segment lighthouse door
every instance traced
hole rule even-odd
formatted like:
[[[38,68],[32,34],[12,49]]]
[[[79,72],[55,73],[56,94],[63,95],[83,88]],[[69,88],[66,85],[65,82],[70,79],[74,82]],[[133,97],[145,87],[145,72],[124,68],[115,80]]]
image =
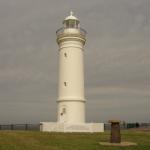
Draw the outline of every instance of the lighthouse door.
[[[60,122],[65,122],[63,123],[67,122],[67,111],[66,106],[62,106],[60,110],[61,110],[60,113]]]

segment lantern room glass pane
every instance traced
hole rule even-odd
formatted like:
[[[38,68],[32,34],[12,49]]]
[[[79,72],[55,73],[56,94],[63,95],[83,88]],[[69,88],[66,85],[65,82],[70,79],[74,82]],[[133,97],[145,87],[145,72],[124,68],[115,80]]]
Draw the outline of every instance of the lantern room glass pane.
[[[75,20],[67,20],[65,24],[65,27],[68,28],[78,28],[78,22]]]

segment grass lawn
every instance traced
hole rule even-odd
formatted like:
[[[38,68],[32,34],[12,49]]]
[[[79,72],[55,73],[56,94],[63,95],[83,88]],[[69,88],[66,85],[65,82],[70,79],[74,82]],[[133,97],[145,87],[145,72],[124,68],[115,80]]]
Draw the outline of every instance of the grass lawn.
[[[74,134],[62,133],[44,133],[36,131],[0,131],[0,150],[150,150],[150,132],[129,131],[123,131],[122,134],[122,141],[126,141],[135,142],[139,145],[138,146],[126,147],[108,147],[102,146],[98,144],[100,141],[108,141],[110,133],[109,132],[92,134],[72,133]]]

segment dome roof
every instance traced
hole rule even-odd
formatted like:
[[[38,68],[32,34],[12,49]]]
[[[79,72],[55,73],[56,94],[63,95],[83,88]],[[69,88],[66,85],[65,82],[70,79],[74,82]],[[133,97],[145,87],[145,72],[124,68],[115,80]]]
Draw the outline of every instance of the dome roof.
[[[69,16],[66,17],[64,21],[69,20],[78,20],[79,22],[78,18],[73,15],[74,13],[71,11]]]

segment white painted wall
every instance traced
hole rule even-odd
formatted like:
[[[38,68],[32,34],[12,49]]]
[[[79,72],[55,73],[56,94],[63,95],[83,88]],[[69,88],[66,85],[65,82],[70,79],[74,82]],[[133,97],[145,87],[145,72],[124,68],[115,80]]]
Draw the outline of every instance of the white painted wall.
[[[63,102],[59,102],[58,105],[58,122],[71,123],[84,123],[85,121],[85,103],[82,101],[61,101]],[[62,112],[63,108],[66,108],[66,112],[64,113]]]
[[[59,48],[59,83],[58,88],[59,86],[58,93],[58,122],[73,123],[84,123],[85,121],[85,107],[84,86],[84,74],[83,51],[84,53],[83,48],[85,41],[85,37],[81,37],[81,35],[78,29],[64,29],[64,31],[62,35],[58,37],[57,42],[58,40]]]

